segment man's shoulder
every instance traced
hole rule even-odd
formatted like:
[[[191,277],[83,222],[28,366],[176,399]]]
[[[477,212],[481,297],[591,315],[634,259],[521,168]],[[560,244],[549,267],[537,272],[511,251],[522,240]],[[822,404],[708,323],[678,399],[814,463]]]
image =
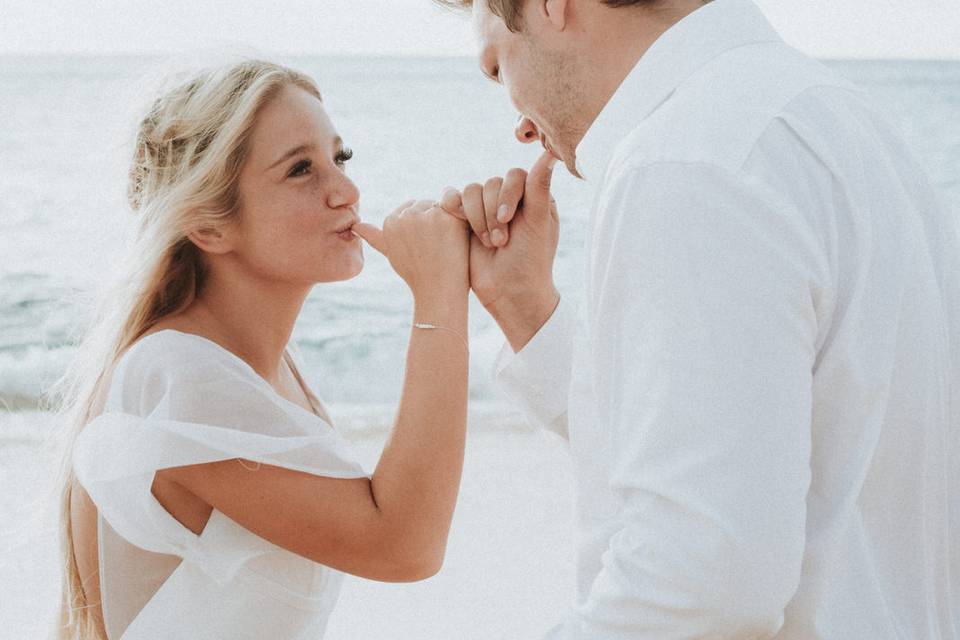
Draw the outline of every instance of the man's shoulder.
[[[846,92],[854,99],[861,90],[825,65],[781,43],[764,43],[733,49],[718,57],[681,82],[671,96],[648,117],[625,136],[614,153],[611,163],[612,168],[667,162],[709,164],[735,171],[743,164],[772,122],[783,116],[788,107],[801,96]]]

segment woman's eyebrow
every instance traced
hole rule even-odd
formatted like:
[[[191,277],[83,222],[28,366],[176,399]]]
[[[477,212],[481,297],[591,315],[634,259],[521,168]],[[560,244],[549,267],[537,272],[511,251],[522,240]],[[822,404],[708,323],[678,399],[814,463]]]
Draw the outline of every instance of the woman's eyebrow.
[[[272,164],[267,169],[268,171],[291,157],[296,155],[302,152],[315,149],[315,145],[310,143],[306,143],[293,148],[286,152]],[[340,136],[336,136],[334,140],[334,147],[339,149],[342,145],[342,139]]]
[[[293,156],[305,151],[315,148],[313,144],[302,144],[285,152],[282,156],[269,166],[267,170],[269,170]]]

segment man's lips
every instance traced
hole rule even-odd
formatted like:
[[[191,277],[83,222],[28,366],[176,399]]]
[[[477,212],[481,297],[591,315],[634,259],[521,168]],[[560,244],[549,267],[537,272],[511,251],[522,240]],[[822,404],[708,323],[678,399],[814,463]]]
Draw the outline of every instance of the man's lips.
[[[553,149],[549,146],[548,145],[544,145],[544,147],[549,154],[556,160],[559,162],[560,158],[557,153],[555,153]]]
[[[559,160],[559,156],[555,152],[547,140],[545,135],[541,135],[541,143],[545,150],[546,150],[555,158]]]

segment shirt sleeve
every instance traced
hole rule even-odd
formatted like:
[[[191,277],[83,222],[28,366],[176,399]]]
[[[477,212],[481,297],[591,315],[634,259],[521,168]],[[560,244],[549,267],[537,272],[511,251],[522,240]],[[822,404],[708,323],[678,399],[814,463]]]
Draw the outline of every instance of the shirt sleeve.
[[[590,340],[600,425],[610,438],[609,482],[621,505],[600,569],[584,600],[547,636],[549,640],[630,639],[772,638],[783,624],[785,607],[798,587],[805,542],[806,498],[810,482],[812,382],[817,328],[815,301],[827,266],[819,240],[801,216],[747,176],[707,164],[665,163],[627,169],[609,185],[596,232],[590,296],[595,305]]]
[[[253,535],[228,546],[206,547],[202,538],[180,524],[153,496],[151,488],[157,469],[237,458],[340,479],[367,476],[355,459],[348,443],[327,424],[284,409],[280,398],[267,383],[236,363],[213,357],[201,350],[186,350],[172,338],[164,340],[158,335],[148,343],[135,344],[119,361],[114,372],[106,411],[82,428],[72,452],[75,475],[114,531],[128,542],[147,551],[176,555],[196,564],[221,585],[227,583],[239,567],[249,558],[276,548]]]
[[[496,388],[517,406],[531,425],[552,431],[567,439],[567,404],[571,375],[572,347],[577,328],[577,310],[565,296],[561,296],[557,306],[546,322],[519,352],[514,353],[509,341],[504,342],[494,362],[492,377]]]

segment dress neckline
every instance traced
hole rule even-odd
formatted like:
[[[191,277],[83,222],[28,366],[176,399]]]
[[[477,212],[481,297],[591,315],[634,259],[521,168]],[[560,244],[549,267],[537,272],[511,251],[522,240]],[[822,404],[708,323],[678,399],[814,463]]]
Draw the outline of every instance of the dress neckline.
[[[328,416],[320,414],[315,399],[315,395],[307,386],[288,348],[284,346],[283,357],[312,407],[312,411],[308,410],[296,403],[282,396],[269,382],[253,369],[251,365],[239,356],[213,340],[201,335],[170,328],[164,328],[141,338],[136,342],[140,342],[152,336],[166,332],[170,332],[199,340],[210,345],[236,362],[258,381],[268,392],[281,401],[311,416],[320,420],[330,428],[335,430]]]

